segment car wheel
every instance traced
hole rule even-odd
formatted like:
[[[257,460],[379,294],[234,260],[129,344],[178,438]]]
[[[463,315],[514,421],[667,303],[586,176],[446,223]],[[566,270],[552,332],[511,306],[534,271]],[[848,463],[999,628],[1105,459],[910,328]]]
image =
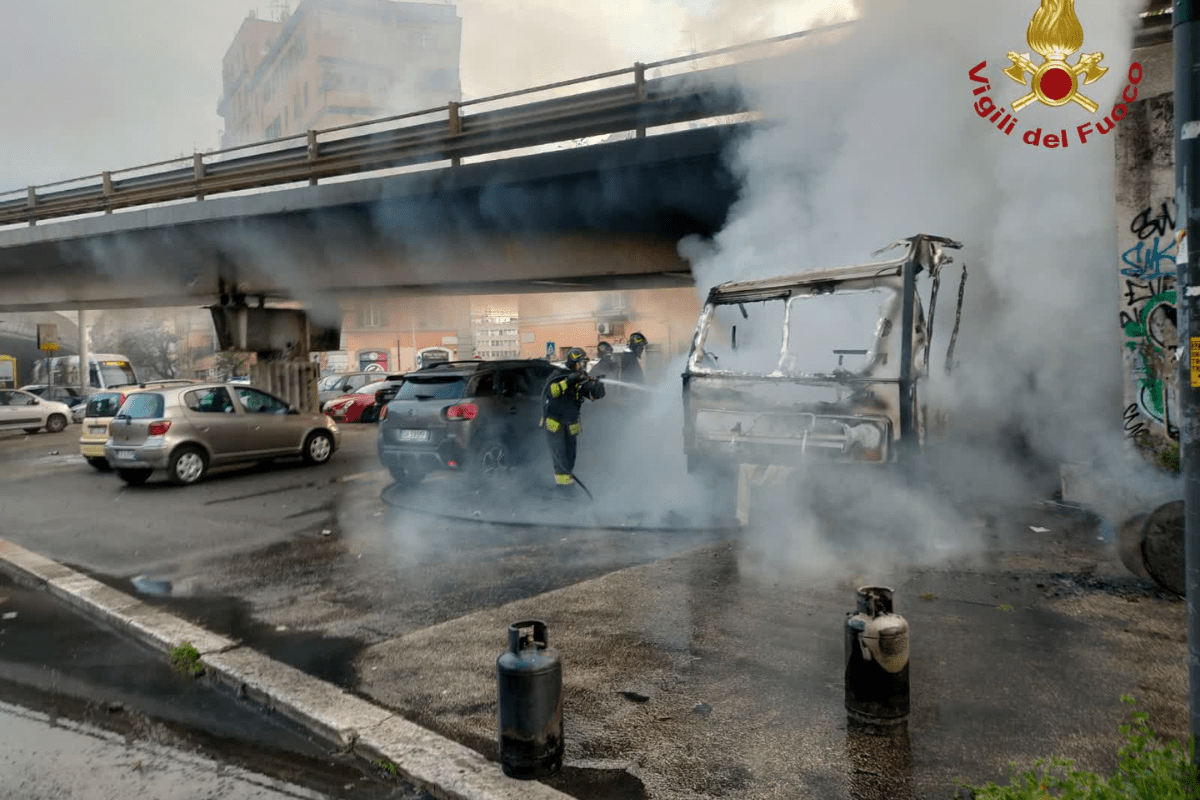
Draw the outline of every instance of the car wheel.
[[[421,483],[425,476],[425,472],[415,469],[407,469],[401,466],[393,464],[389,464],[388,469],[396,485],[405,488],[413,487]]]
[[[303,455],[306,462],[311,465],[319,465],[328,462],[334,451],[334,445],[333,440],[329,433],[322,431],[315,431],[309,435],[304,444]]]
[[[168,475],[172,482],[181,485],[187,485],[196,483],[203,477],[207,469],[207,455],[202,449],[189,445],[185,445],[178,448],[173,452],[168,465]]]
[[[57,433],[65,429],[67,422],[66,418],[60,414],[51,414],[47,420],[46,425],[46,430],[50,433]]]
[[[513,466],[514,456],[512,449],[499,439],[491,439],[484,442],[477,452],[472,462],[473,467],[472,471],[477,479],[492,480],[509,473]]]
[[[89,457],[86,459],[88,464],[97,470],[103,472],[111,471],[111,466],[106,458],[93,457]]]
[[[117,475],[121,480],[130,485],[142,485],[148,480],[152,473],[152,469],[117,469]]]

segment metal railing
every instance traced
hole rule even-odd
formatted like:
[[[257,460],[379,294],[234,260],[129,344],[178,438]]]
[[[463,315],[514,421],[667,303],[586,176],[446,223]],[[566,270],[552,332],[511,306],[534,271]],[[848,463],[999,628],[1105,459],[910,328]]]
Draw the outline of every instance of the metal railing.
[[[751,59],[666,77],[646,78],[646,71],[765,48],[848,27],[854,22],[844,22],[775,37],[480,98],[448,103],[444,106],[318,130],[305,133],[0,193],[0,226],[19,224],[35,225],[40,221],[190,199],[202,200],[211,195],[297,183],[317,184],[320,179],[441,162],[459,167],[463,158],[499,153],[601,135],[634,131],[639,138],[650,128],[744,113],[750,110],[737,86],[735,70]],[[466,114],[462,109],[631,76],[633,82]],[[389,129],[358,133],[356,129],[392,125]],[[274,146],[279,149],[249,154],[245,151]]]

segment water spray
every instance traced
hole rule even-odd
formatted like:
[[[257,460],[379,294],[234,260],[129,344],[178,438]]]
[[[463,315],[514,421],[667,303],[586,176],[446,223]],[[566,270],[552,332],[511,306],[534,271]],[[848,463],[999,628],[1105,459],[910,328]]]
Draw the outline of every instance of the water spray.
[[[638,384],[622,381],[609,379],[601,377],[597,380],[602,380],[605,385],[610,385],[633,389],[647,393],[653,394],[657,394],[657,391]]]

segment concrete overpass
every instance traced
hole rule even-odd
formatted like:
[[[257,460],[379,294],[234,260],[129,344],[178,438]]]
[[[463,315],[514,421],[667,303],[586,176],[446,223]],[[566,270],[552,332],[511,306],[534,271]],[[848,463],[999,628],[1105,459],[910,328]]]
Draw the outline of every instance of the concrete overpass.
[[[743,70],[784,81],[777,48],[805,36],[839,30],[845,23],[663,61],[351,126],[322,131],[0,195],[0,311],[154,306],[286,297],[308,302],[374,289],[413,292],[518,292],[690,284],[689,266],[675,253],[678,240],[692,233],[710,237],[722,227],[739,188],[724,159],[730,143],[759,124],[740,88]],[[736,52],[741,62],[696,70],[699,60]],[[599,139],[605,143],[546,151],[546,147]],[[689,71],[663,76],[662,69],[681,66]],[[551,99],[530,99],[549,90]]]
[[[426,292],[560,291],[571,288],[683,285],[691,282],[687,266],[674,251],[679,238],[690,234],[711,235],[721,228],[738,188],[722,157],[730,142],[747,131],[748,122],[692,130],[404,174],[203,200],[0,230],[0,310],[87,309],[211,303],[234,286],[239,293],[309,300],[374,289]]]

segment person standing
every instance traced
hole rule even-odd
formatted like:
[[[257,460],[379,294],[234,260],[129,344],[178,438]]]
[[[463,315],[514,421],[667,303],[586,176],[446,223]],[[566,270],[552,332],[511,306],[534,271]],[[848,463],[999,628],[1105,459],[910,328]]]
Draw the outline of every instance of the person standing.
[[[627,343],[628,351],[621,354],[621,367],[620,372],[622,380],[632,383],[642,383],[644,379],[642,368],[639,359],[647,347],[648,341],[642,333],[634,332],[628,338]]]
[[[591,369],[591,374],[601,377],[605,377],[620,380],[620,364],[614,353],[614,349],[609,342],[600,342],[597,346],[598,363]]]
[[[568,353],[566,359],[566,369],[551,376],[543,390],[543,410],[539,427],[545,428],[553,462],[556,486],[565,487],[575,484],[573,470],[576,458],[577,446],[576,438],[581,431],[581,408],[586,399],[597,400],[605,396],[604,384],[597,378],[590,377],[587,372],[588,356],[582,348],[574,347]]]

